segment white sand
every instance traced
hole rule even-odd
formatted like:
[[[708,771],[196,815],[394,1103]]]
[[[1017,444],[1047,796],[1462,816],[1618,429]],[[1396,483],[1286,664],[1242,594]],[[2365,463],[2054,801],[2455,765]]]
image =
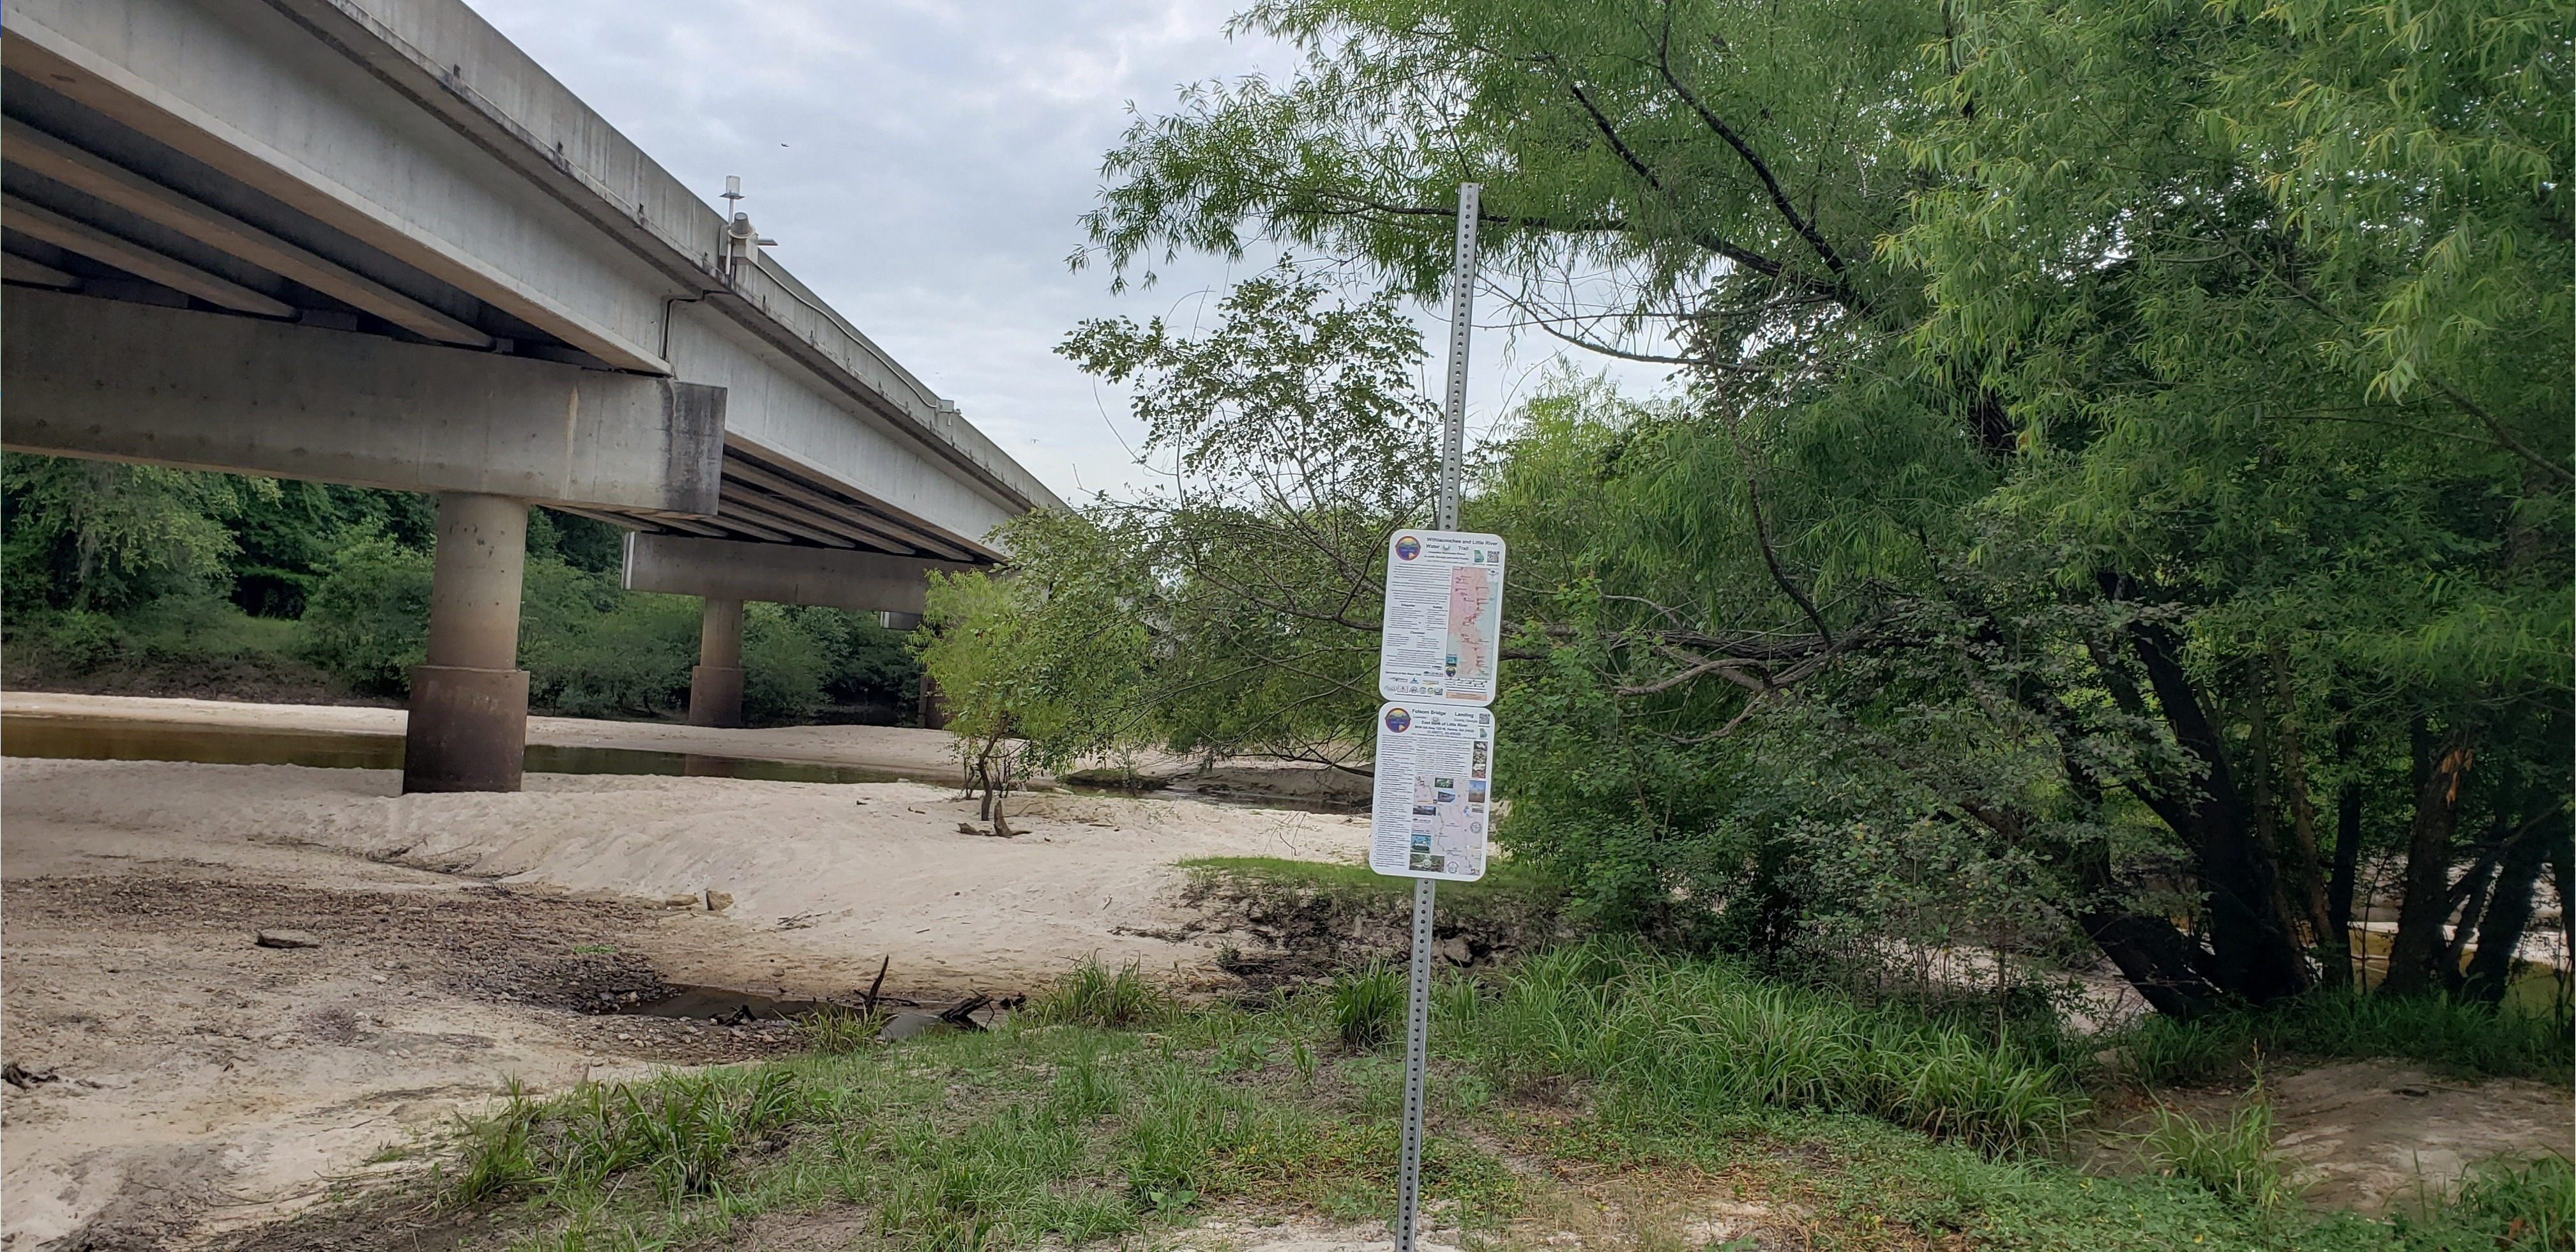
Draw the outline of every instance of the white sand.
[[[927,783],[834,785],[652,776],[530,774],[520,794],[401,795],[394,771],[10,758],[0,761],[0,874],[12,881],[125,874],[361,891],[450,892],[477,882],[652,900],[715,889],[735,897],[727,913],[667,910],[625,949],[646,955],[668,980],[803,996],[850,994],[891,957],[887,991],[919,997],[1031,990],[1084,956],[1142,966],[1186,987],[1208,975],[1209,947],[1155,937],[1179,920],[1176,860],[1214,854],[1357,860],[1365,852],[1365,819],[1177,800],[1049,794],[1017,797],[1015,840],[960,834],[975,805]],[[185,1193],[198,1232],[270,1219],[320,1196],[326,1179],[356,1171],[378,1145],[429,1136],[515,1078],[543,1092],[589,1077],[638,1072],[644,1052],[617,1043],[616,1020],[478,999],[352,965],[342,953],[288,954],[250,947],[246,934],[154,934],[131,919],[94,931],[11,918],[0,1032],[13,1060],[62,1070],[68,1081],[0,1094],[0,1248],[23,1251]],[[947,775],[945,734],[850,726],[753,732],[532,718],[533,741],[828,761]],[[8,712],[90,715],[118,707],[162,723],[399,733],[400,711],[10,695]],[[357,1043],[268,1042],[271,1031],[336,1005],[367,1013],[372,1023]],[[317,971],[280,982],[275,969]]]
[[[674,981],[835,995],[862,984],[890,954],[898,987],[1024,990],[1087,955],[1159,969],[1201,967],[1207,950],[1125,932],[1169,927],[1177,860],[1241,854],[1355,860],[1365,855],[1364,818],[1175,801],[1052,794],[1019,797],[1013,840],[960,834],[976,808],[947,789],[909,783],[834,785],[652,776],[531,774],[520,794],[401,795],[393,771],[8,758],[0,773],[0,871],[11,877],[92,873],[126,858],[307,871],[308,858],[280,856],[289,847],[352,854],[335,872],[363,880],[372,861],[504,882],[652,899],[713,889],[734,895],[728,914],[672,935],[663,970]]]

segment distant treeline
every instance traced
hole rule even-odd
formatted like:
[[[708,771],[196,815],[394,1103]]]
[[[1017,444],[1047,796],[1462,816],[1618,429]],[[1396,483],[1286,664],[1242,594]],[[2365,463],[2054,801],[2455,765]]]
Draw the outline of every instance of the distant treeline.
[[[423,661],[435,530],[435,498],[412,493],[10,453],[0,465],[0,616],[5,625],[9,684],[293,697],[304,694],[403,697],[410,667]],[[520,648],[535,707],[579,716],[650,717],[683,710],[697,650],[699,603],[696,598],[627,591],[620,586],[621,532],[594,520],[537,507],[531,511]],[[902,637],[864,613],[754,603],[746,608],[745,716],[757,725],[822,720],[900,720],[914,706],[919,671]]]

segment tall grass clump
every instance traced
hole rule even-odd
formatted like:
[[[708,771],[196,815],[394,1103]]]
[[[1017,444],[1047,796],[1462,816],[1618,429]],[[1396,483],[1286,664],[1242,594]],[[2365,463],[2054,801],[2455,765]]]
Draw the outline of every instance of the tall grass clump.
[[[884,1012],[854,1010],[840,1005],[826,1003],[795,1021],[795,1033],[799,1043],[807,1050],[827,1055],[841,1055],[855,1052],[874,1043],[886,1020]]]
[[[1126,1028],[1162,1021],[1173,1013],[1170,997],[1143,976],[1136,961],[1112,972],[1095,957],[1081,962],[1030,1003],[1025,1011],[1036,1024],[1083,1024],[1108,1029]]]
[[[793,1125],[815,1119],[823,1110],[787,1069],[764,1066],[755,1070],[709,1070],[691,1074],[667,1074],[639,1083],[584,1084],[549,1101],[531,1101],[514,1085],[502,1110],[464,1127],[464,1144],[453,1178],[443,1180],[447,1200],[459,1204],[518,1196],[562,1198],[599,1194],[615,1181],[639,1177],[664,1201],[711,1193],[727,1177],[737,1153]]]
[[[1328,992],[1332,1020],[1342,1044],[1355,1051],[1368,1051],[1379,1047],[1395,1035],[1410,993],[1409,973],[1392,968],[1381,961],[1373,961],[1362,970],[1344,972],[1333,980]]]
[[[2130,1028],[2122,1042],[2130,1075],[2148,1086],[2234,1077],[2258,1052],[2325,1058],[2399,1058],[2430,1063],[2461,1076],[2513,1076],[2565,1083],[2576,1066],[2576,1039],[2564,1018],[2438,996],[2389,997],[2342,990],[2321,990],[2262,1010],[2220,1014],[2187,1022],[2153,1015]]]
[[[1999,1044],[1896,1007],[1864,1008],[1838,996],[1759,980],[1727,962],[1658,954],[1625,942],[1593,940],[1544,953],[1501,972],[1493,996],[1472,999],[1473,1029],[1439,1032],[1498,1090],[1521,1090],[1563,1079],[1593,1080],[1661,1110],[1711,1116],[1763,1108],[1861,1113],[1993,1152],[2033,1145],[2059,1135],[2086,1100],[2065,1070],[2012,1043]]]
[[[2566,1156],[2547,1156],[2528,1162],[2494,1161],[2471,1167],[2449,1209],[2474,1229],[2494,1232],[2493,1245],[2508,1252],[2561,1252],[2576,1247],[2576,1168]]]
[[[2271,1105],[2258,1084],[2250,1099],[2222,1122],[2204,1122],[2160,1105],[2156,1125],[2145,1133],[2143,1146],[2150,1161],[2162,1172],[2196,1182],[2233,1207],[2264,1213],[2276,1213],[2295,1203],[2298,1194],[2282,1161],[2273,1152],[2274,1121]]]

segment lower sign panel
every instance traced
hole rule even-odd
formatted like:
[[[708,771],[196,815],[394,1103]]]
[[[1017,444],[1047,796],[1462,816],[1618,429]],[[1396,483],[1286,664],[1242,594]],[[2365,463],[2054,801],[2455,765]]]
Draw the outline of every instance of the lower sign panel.
[[[1485,869],[1491,797],[1494,718],[1481,706],[1432,700],[1385,704],[1379,711],[1370,863],[1373,870],[1383,875],[1468,881],[1480,879]]]

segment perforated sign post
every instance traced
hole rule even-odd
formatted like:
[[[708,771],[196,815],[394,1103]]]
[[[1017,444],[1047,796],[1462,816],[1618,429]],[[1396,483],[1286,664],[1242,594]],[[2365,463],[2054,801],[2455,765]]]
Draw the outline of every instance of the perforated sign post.
[[[1499,536],[1456,531],[1463,447],[1464,401],[1476,266],[1477,184],[1464,184],[1459,199],[1444,429],[1435,529],[1397,531],[1389,537],[1380,667],[1381,706],[1376,727],[1371,865],[1380,874],[1415,878],[1402,1142],[1394,1240],[1397,1252],[1415,1252],[1435,894],[1438,879],[1473,881],[1484,874],[1495,726],[1490,712],[1499,662],[1505,544]]]

